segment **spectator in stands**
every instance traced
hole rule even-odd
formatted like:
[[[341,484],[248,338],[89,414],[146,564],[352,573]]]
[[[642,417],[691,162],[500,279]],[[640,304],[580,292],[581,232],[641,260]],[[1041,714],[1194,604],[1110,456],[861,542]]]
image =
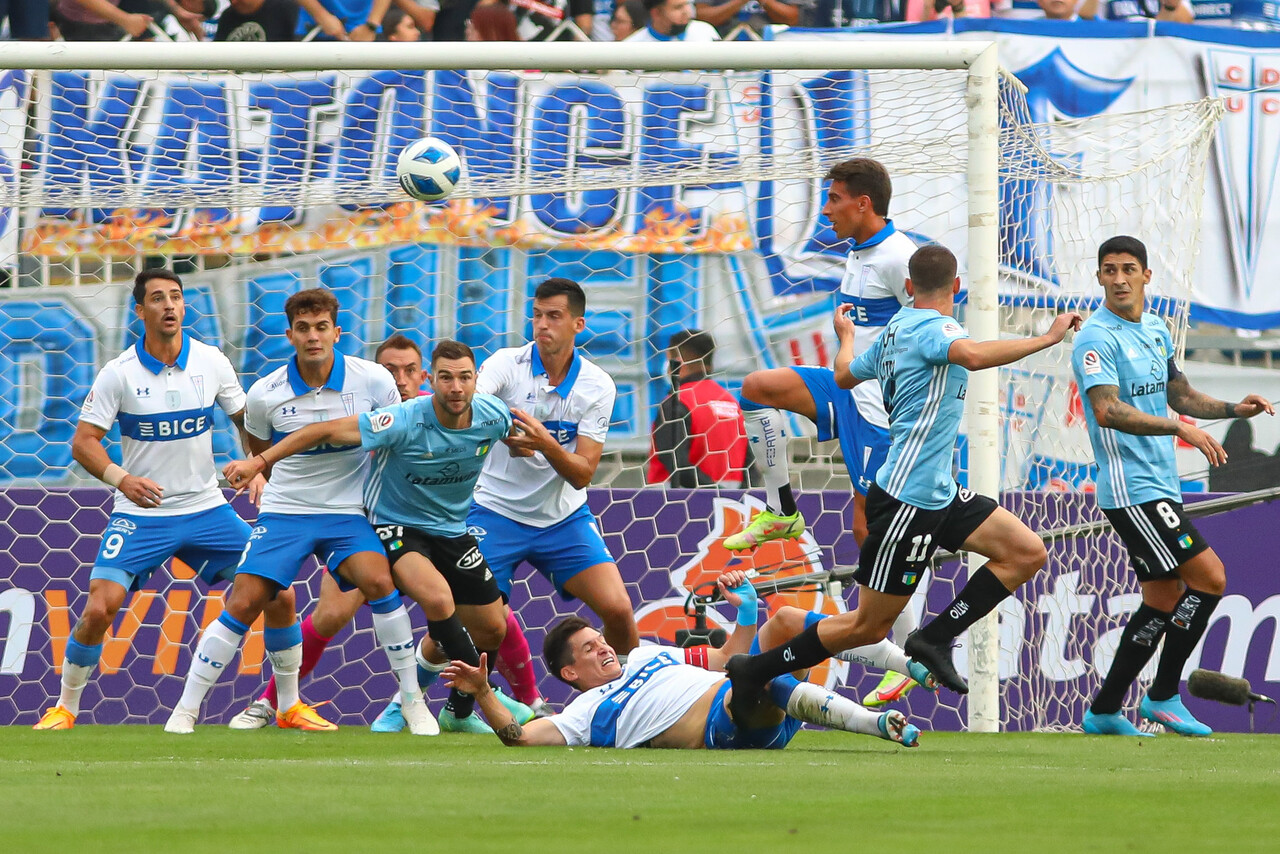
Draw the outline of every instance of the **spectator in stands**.
[[[997,0],[991,4],[994,15],[1001,18],[1019,20],[1045,20],[1064,21],[1091,20],[1098,17],[1099,0]]]
[[[230,4],[220,15],[214,41],[269,42],[290,41],[295,39],[299,12],[298,3],[293,0],[230,0]],[[317,4],[317,11],[324,12]]]
[[[1154,19],[1167,22],[1194,23],[1195,15],[1187,0],[1103,0],[1099,17],[1117,21]]]
[[[793,26],[800,22],[801,5],[806,5],[809,0],[698,0],[696,8],[698,20],[713,24],[722,37],[727,37],[743,24],[756,33],[763,32],[764,27],[773,24]]]
[[[15,40],[48,40],[50,36],[49,24],[50,18],[50,0],[7,0],[4,13],[0,13],[0,18],[8,17],[10,37]]]
[[[928,21],[946,17],[959,18],[963,17],[976,18],[991,17],[991,9],[990,0],[908,0],[907,21]]]
[[[632,34],[646,27],[648,23],[648,13],[642,0],[621,0],[613,7],[612,16],[608,22],[608,30],[614,41],[622,41],[626,39]],[[593,33],[593,38],[601,38]]]
[[[130,12],[120,8],[121,0],[58,0],[51,10],[51,15],[64,39],[68,41],[119,41],[127,34],[134,39],[147,35],[154,20],[153,15],[139,12]]]
[[[517,30],[517,23],[513,12],[503,2],[482,3],[476,6],[467,22],[466,31],[466,41],[522,41]]]
[[[315,37],[319,40],[344,40],[368,42],[374,40],[380,32],[383,20],[392,0],[298,0],[303,10],[300,16],[297,32],[299,36],[305,36],[318,26],[321,32]]]
[[[512,11],[516,18],[518,35],[523,41],[566,40],[579,40],[584,37],[589,38],[592,31],[594,6],[592,0],[511,0]],[[565,23],[571,19],[576,31]]]
[[[706,22],[695,20],[693,0],[643,0],[649,19],[646,27],[633,33],[627,40],[637,42],[678,40],[692,42],[702,42],[719,40],[719,35],[715,28]]]
[[[906,19],[907,0],[816,0],[802,16],[804,26],[814,28],[833,28],[869,26],[882,23],[902,22]]]
[[[472,14],[478,5],[476,0],[440,0],[440,8],[437,13],[432,31],[433,41],[457,41],[470,40],[468,34],[468,25]]]
[[[440,8],[439,0],[393,0],[392,9],[398,9],[412,19],[418,31],[418,40],[432,40],[437,14]],[[387,35],[388,26],[384,18],[384,23],[382,35]],[[402,23],[396,26],[404,27]]]
[[[413,17],[398,6],[392,6],[384,17],[382,28],[378,40],[389,42],[418,42],[421,37],[421,32]]]
[[[667,483],[674,487],[742,486],[748,448],[743,415],[735,396],[708,376],[713,368],[714,340],[709,332],[691,329],[674,333],[668,343],[669,372],[673,391],[662,403],[652,426],[652,451],[647,479],[650,484]]]

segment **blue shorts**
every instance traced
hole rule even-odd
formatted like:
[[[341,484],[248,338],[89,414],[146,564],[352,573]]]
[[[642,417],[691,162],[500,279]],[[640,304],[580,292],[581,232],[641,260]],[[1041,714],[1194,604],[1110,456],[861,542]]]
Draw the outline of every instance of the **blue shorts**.
[[[781,722],[775,726],[745,730],[738,728],[731,719],[724,699],[730,689],[730,683],[727,679],[717,692],[706,720],[704,742],[705,749],[782,749],[789,743],[802,726],[802,722],[786,715]]]
[[[131,591],[141,589],[153,573],[172,557],[177,557],[192,568],[205,583],[212,585],[221,580],[230,580],[250,535],[250,527],[228,504],[186,515],[164,516],[140,516],[112,513],[89,579],[103,579],[117,583]]]
[[[614,563],[589,507],[585,504],[560,522],[545,528],[539,528],[511,520],[489,509],[473,504],[468,515],[468,532],[475,537],[503,595],[509,599],[515,569],[525,560],[553,583],[560,595],[566,599],[575,598],[565,592],[564,585],[572,578],[586,569],[601,564]]]
[[[837,387],[832,369],[810,366],[791,367],[802,379],[814,400],[819,441],[828,441],[834,438],[839,440],[847,469],[856,491],[865,497],[874,481],[875,475],[886,460],[890,446],[890,434],[888,429],[871,423],[862,416],[858,409],[851,391]]]
[[[367,552],[385,555],[382,544],[368,521],[362,516],[347,514],[317,514],[299,515],[268,513],[259,516],[235,573],[264,577],[282,588],[292,585],[308,555],[314,555],[328,570],[345,592],[355,587],[337,574],[342,562],[356,553]]]

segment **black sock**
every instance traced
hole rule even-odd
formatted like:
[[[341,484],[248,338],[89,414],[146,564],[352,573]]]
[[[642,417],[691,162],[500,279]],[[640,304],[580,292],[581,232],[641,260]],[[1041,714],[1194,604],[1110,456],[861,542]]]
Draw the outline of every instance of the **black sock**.
[[[1091,707],[1093,714],[1113,714],[1121,710],[1126,693],[1153,654],[1165,630],[1170,615],[1143,603],[1131,616],[1122,634],[1113,662]]]
[[[952,640],[984,616],[996,608],[1011,593],[985,564],[974,572],[962,590],[948,607],[932,621],[920,630],[922,638],[932,645],[942,645]]]
[[[1177,694],[1182,676],[1182,671],[1191,653],[1203,635],[1221,597],[1188,588],[1180,599],[1168,621],[1164,646],[1159,662],[1156,675],[1147,693],[1151,700],[1167,700]]]
[[[461,660],[472,666],[479,666],[479,655],[469,635],[455,613],[446,619],[429,621],[428,632],[448,660]],[[452,688],[444,708],[459,719],[466,717],[472,713],[474,708],[474,698],[470,695]]]
[[[823,646],[818,633],[818,622],[783,644],[753,656],[748,660],[746,676],[763,684],[777,676],[793,671],[812,667],[831,657],[832,653]]]
[[[791,486],[789,483],[779,487],[779,515],[786,516],[791,516],[797,513],[798,509],[792,490]]]

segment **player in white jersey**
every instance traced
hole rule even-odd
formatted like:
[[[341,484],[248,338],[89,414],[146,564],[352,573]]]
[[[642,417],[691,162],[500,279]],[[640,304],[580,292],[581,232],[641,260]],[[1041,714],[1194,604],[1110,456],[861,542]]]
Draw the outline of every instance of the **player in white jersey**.
[[[410,620],[395,587],[381,543],[364,515],[363,488],[371,463],[359,444],[330,444],[316,448],[309,454],[278,461],[261,495],[261,512],[241,558],[224,612],[203,631],[179,701],[165,727],[168,733],[191,734],[205,696],[224,670],[255,618],[283,590],[289,589],[307,556],[314,555],[336,576],[340,586],[358,587],[370,604],[376,636],[398,678],[408,720],[415,733],[435,734],[416,679]],[[288,435],[319,422],[328,422],[396,403],[400,399],[392,376],[380,365],[334,352],[341,330],[337,325],[338,301],[329,290],[317,288],[294,293],[286,302],[287,336],[296,353],[288,363],[255,383],[249,392],[246,419],[253,460]],[[296,620],[285,630],[267,629],[263,641],[272,664],[280,708],[276,725],[314,731],[337,729],[298,698],[303,637]],[[239,488],[252,479],[231,482]]]
[[[741,571],[721,575],[718,587],[728,603],[738,609],[737,627],[723,648],[699,647],[684,650],[652,644],[633,649],[624,665],[602,635],[579,616],[569,617],[548,631],[543,651],[549,672],[582,692],[559,714],[523,725],[514,720],[485,684],[483,670],[455,660],[444,674],[450,683],[474,692],[482,712],[507,746],[561,745],[628,748],[643,747],[698,749],[783,749],[803,722],[875,736],[911,747],[917,745],[919,732],[899,711],[870,712],[848,699],[786,673],[773,681],[769,689],[771,702],[744,719],[735,718],[729,711],[730,685],[722,672],[729,656],[780,641],[801,626],[815,623],[823,617],[786,606],[764,623],[757,638],[758,598]],[[923,680],[929,675],[921,668],[918,672]]]
[[[799,537],[806,526],[790,489],[787,423],[779,409],[805,416],[815,423],[819,441],[838,439],[854,490],[852,533],[860,548],[867,537],[866,497],[889,450],[889,423],[878,381],[864,382],[851,391],[837,387],[830,367],[799,366],[752,372],[745,378],[740,399],[746,427],[766,489],[766,510],[756,515],[746,529],[725,539],[725,546],[733,551],[753,548],[768,540]],[[874,159],[856,158],[837,164],[827,174],[827,199],[823,212],[838,238],[852,240],[838,299],[851,307],[848,314],[858,329],[855,356],[870,348],[899,308],[911,303],[905,289],[909,259],[918,247],[888,219],[893,184],[885,167]],[[890,671],[862,701],[871,707],[900,699],[917,684],[906,675]],[[891,636],[902,639],[916,629],[923,602],[922,595],[900,615]]]
[[[142,588],[155,569],[174,556],[184,561],[209,585],[229,577],[249,536],[249,526],[230,508],[217,484],[212,445],[215,405],[222,407],[243,432],[245,396],[229,360],[216,348],[195,340],[182,331],[185,308],[181,279],[169,270],[151,269],[137,275],[133,291],[135,312],[145,326],[143,338],[101,369],[85,402],[73,441],[73,457],[84,469],[116,490],[114,505],[91,575],[88,602],[67,643],[58,704],[47,710],[35,728],[43,730],[71,730],[79,713],[81,695],[101,655],[103,639],[129,592]],[[279,598],[265,616],[268,627],[280,628],[296,621],[292,594]],[[114,423],[120,424],[123,465],[113,464],[101,442]]]
[[[599,463],[616,395],[612,377],[584,357],[574,346],[575,336],[584,330],[586,297],[580,285],[565,278],[551,278],[537,285],[533,302],[534,343],[496,351],[481,367],[476,390],[499,397],[511,407],[518,435],[494,448],[479,479],[468,523],[505,596],[509,596],[515,568],[526,560],[551,581],[564,598],[579,598],[600,617],[608,642],[625,655],[640,642],[630,598],[586,501],[586,491]]]

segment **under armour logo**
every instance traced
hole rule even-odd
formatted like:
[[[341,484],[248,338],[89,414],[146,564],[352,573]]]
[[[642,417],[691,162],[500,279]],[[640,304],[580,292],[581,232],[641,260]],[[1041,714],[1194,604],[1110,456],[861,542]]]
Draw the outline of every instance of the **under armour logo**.
[[[296,414],[296,406],[285,406],[281,408],[281,415],[292,415]]]
[[[144,397],[149,396],[150,392],[149,387],[136,387],[136,395],[140,397]]]

